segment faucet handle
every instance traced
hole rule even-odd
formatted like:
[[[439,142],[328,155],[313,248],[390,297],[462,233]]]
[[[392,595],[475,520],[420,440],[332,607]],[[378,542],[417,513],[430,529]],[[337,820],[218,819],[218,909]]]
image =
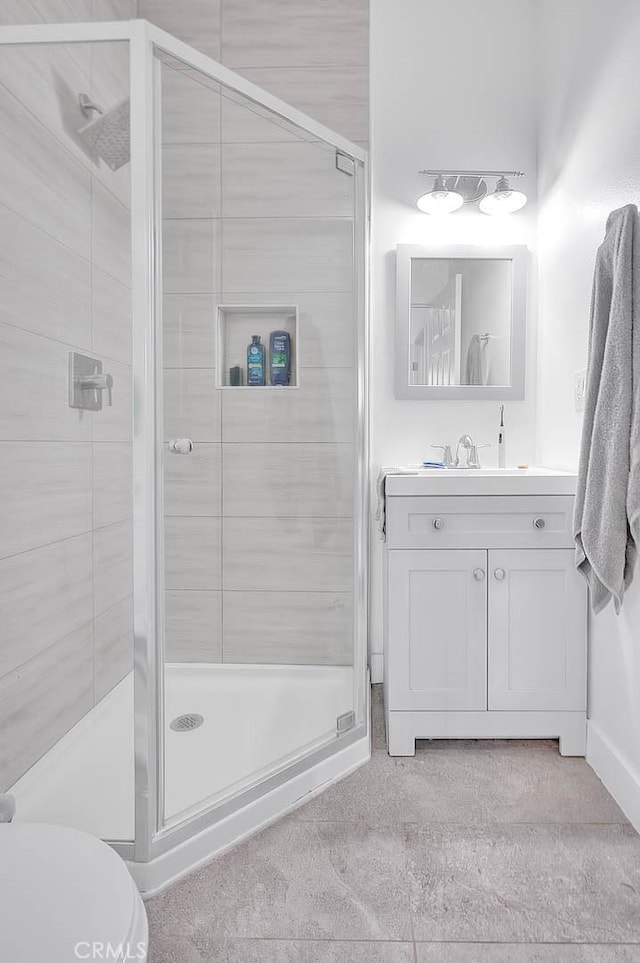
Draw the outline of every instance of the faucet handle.
[[[440,449],[443,451],[443,455],[442,460],[445,467],[451,469],[453,466],[453,458],[450,445],[440,445],[432,444],[431,447],[436,449]]]
[[[477,445],[473,444],[468,451],[467,466],[469,468],[478,469],[482,467],[480,461],[478,454],[478,449],[491,447],[491,444],[483,444]]]

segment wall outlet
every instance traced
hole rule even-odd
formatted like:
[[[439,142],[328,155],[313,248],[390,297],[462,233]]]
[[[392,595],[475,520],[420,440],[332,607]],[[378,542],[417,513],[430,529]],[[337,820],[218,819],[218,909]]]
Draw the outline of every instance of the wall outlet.
[[[585,405],[586,381],[586,369],[583,369],[575,373],[574,378],[574,400],[576,413],[584,411]]]

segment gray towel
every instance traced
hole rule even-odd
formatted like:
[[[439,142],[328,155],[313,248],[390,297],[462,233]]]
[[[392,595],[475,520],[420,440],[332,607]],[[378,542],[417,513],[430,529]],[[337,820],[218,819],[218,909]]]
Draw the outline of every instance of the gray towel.
[[[488,340],[483,341],[478,334],[472,336],[468,348],[466,362],[466,379],[465,384],[470,385],[481,385],[486,386],[489,382],[489,353]]]
[[[593,611],[600,612],[612,597],[617,613],[632,577],[637,552],[633,534],[638,538],[638,521],[640,517],[640,410],[638,406],[640,371],[640,266],[640,229],[637,207],[629,205],[611,213],[607,221],[605,237],[597,253],[591,306],[586,400],[574,519],[574,535],[576,546],[576,566],[589,584]]]

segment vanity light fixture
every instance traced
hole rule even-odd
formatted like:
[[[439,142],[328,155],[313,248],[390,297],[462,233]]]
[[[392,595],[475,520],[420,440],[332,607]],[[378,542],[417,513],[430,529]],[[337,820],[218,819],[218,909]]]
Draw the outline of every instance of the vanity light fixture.
[[[495,215],[512,213],[520,209],[526,204],[527,198],[523,192],[511,189],[507,178],[524,176],[522,171],[460,171],[439,169],[441,170],[422,170],[418,173],[435,178],[431,191],[419,197],[416,203],[419,210],[431,214],[447,214],[459,209],[464,204],[479,203],[480,210],[484,213]],[[489,195],[486,178],[497,178],[495,191]]]
[[[438,174],[435,178],[432,190],[419,197],[416,203],[419,210],[425,213],[432,214],[448,214],[460,208],[464,202],[464,196],[453,189],[448,188],[442,175]]]
[[[523,192],[511,189],[506,176],[502,176],[498,179],[494,193],[485,196],[479,203],[479,207],[482,212],[491,215],[500,215],[513,213],[524,207],[527,201],[527,197]]]

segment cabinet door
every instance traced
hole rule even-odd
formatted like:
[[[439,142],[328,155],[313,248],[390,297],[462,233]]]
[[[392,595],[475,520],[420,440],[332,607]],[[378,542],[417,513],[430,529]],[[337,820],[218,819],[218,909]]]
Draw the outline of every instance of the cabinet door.
[[[388,646],[388,657],[390,709],[477,710],[486,709],[486,578],[487,552],[479,550],[425,550],[419,551],[389,551],[388,556]]]
[[[489,552],[488,592],[489,602],[489,710],[585,710],[586,701],[586,585],[575,570],[573,550],[553,550],[497,550]]]

